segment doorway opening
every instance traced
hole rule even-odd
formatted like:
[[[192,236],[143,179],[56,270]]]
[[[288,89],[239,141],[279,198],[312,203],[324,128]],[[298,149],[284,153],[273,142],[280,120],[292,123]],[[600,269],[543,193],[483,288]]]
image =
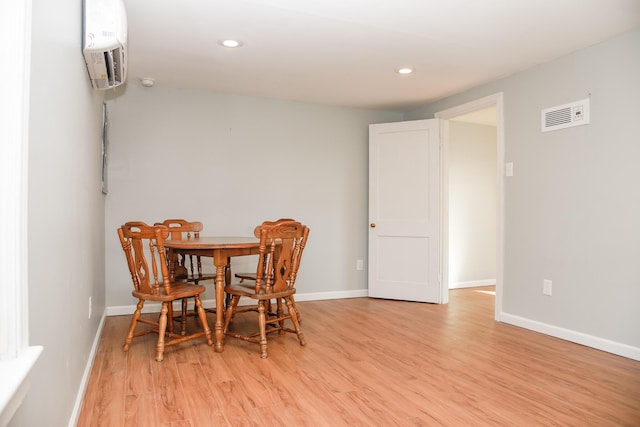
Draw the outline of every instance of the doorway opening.
[[[495,285],[495,319],[500,320],[502,301],[504,205],[504,134],[502,92],[436,113],[435,117],[442,120],[442,135],[443,141],[441,161],[442,208],[442,301],[447,303],[449,289]]]

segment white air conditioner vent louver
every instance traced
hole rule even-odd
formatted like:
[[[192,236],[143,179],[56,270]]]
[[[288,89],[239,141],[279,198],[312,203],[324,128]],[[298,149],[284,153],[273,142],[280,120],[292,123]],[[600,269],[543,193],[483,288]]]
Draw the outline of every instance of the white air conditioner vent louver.
[[[104,90],[114,88],[124,83],[127,76],[127,19],[123,0],[84,0],[84,19],[83,24],[84,28],[83,53],[92,85],[96,89]]]
[[[542,115],[541,119],[542,123],[541,130],[544,132],[582,125],[588,124],[590,121],[589,106],[589,99],[584,99],[584,100],[545,109],[542,110]]]

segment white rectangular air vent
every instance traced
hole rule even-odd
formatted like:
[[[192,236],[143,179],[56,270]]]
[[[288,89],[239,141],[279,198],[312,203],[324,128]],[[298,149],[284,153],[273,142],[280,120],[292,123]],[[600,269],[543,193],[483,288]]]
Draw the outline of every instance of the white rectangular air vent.
[[[588,124],[590,120],[589,107],[589,99],[586,99],[559,106],[543,109],[541,117],[542,119],[542,132],[544,132],[582,125]]]

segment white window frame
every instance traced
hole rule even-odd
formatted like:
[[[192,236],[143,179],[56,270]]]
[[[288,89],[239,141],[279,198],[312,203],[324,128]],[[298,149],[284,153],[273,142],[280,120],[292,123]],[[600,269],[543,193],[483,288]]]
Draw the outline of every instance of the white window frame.
[[[0,426],[7,426],[29,389],[28,375],[42,351],[42,347],[28,347],[28,297],[27,254],[28,139],[29,111],[30,50],[31,42],[31,0],[0,2],[0,39],[9,41],[4,47],[0,65],[4,71],[0,82],[0,145],[2,153],[0,157],[0,222],[3,230],[0,250],[0,358]]]

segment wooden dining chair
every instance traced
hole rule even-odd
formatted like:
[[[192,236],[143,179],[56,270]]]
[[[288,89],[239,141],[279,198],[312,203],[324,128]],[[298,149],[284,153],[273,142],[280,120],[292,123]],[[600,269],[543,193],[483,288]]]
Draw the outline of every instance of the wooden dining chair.
[[[200,255],[180,254],[174,275],[177,280],[183,280],[197,284],[201,281],[210,280],[215,280],[216,273],[203,273],[201,259]],[[165,225],[169,230],[169,239],[175,240],[189,239],[199,237],[199,233],[203,230],[203,223],[196,221],[189,221],[182,219],[168,219],[154,225]]]
[[[132,295],[139,300],[135,311],[133,315],[130,327],[124,342],[123,351],[128,351],[133,338],[152,333],[158,333],[158,340],[156,346],[156,361],[162,361],[165,347],[173,345],[204,336],[208,345],[213,345],[211,330],[207,321],[200,297],[205,290],[205,286],[187,282],[177,282],[170,279],[164,244],[165,239],[169,236],[169,230],[166,226],[158,225],[150,226],[142,222],[127,222],[118,229],[118,234],[128,265],[131,275],[134,289]],[[170,305],[176,300],[180,300],[193,297],[202,331],[186,335],[178,335],[167,329],[167,319]],[[141,313],[145,301],[161,302],[161,309],[159,318],[157,322],[141,319]],[[137,323],[147,324],[153,327],[136,332]]]
[[[198,284],[202,281],[215,280],[217,273],[203,273],[201,257],[199,255],[183,254],[179,254],[175,268],[174,275],[176,281],[185,281]],[[165,225],[169,230],[169,239],[176,240],[190,239],[199,237],[199,233],[203,230],[203,223],[196,221],[188,221],[184,219],[167,219],[154,225]],[[170,309],[170,318],[180,322],[182,335],[186,334],[186,325],[189,314],[187,304],[188,299],[183,299],[181,303],[181,315],[174,317],[172,314],[172,306]],[[194,309],[193,315],[197,315]]]
[[[254,228],[254,233],[255,237],[260,238],[260,233],[261,227],[267,227],[276,225],[283,222],[294,221],[296,219],[288,218],[281,218],[274,221],[265,221],[259,225]],[[234,274],[236,278],[240,279],[240,282],[244,282],[244,280],[256,281],[256,272],[239,272]],[[247,307],[243,307],[243,311],[257,311],[258,307],[256,306],[251,306]],[[268,315],[271,311],[271,301],[266,301],[265,307]],[[297,311],[299,320],[301,322],[300,314],[295,304],[295,301],[292,296],[293,307]]]
[[[255,282],[245,282],[233,283],[225,287],[225,292],[232,297],[226,313],[224,328],[225,335],[241,339],[250,342],[260,344],[261,358],[267,358],[267,335],[276,332],[283,334],[287,332],[296,333],[301,346],[306,344],[299,320],[299,314],[294,307],[295,282],[300,264],[301,258],[309,233],[309,228],[299,222],[293,221],[283,221],[276,224],[267,222],[257,228],[256,232],[260,239],[259,252]],[[233,318],[239,311],[237,307],[241,297],[247,297],[256,300],[258,305],[258,332],[254,332],[245,334],[230,330],[229,326]],[[277,300],[277,312],[274,317],[267,314],[266,301]],[[293,325],[293,329],[285,325],[288,319]]]
[[[255,227],[254,232],[255,237],[260,238],[259,231],[261,227],[268,226],[272,226],[277,224],[281,222],[292,221],[296,221],[291,218],[281,218],[275,221],[265,221],[259,226]],[[235,277],[240,279],[241,282],[245,280],[256,280],[256,276],[255,272],[239,272],[234,274]]]

